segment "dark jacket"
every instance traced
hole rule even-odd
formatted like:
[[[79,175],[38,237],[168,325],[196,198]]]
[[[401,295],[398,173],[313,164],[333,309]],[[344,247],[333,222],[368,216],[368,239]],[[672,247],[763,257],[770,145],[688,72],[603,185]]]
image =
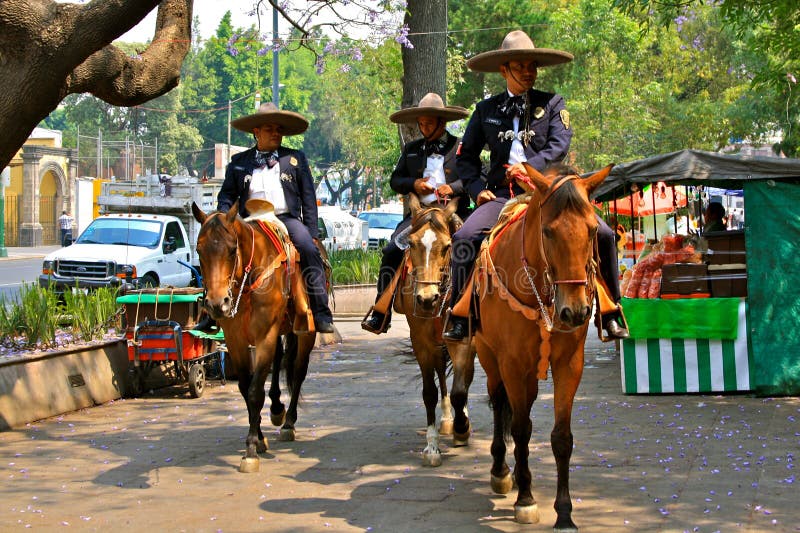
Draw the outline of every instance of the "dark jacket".
[[[306,157],[302,151],[281,147],[278,150],[281,179],[281,183],[286,201],[289,216],[301,220],[308,230],[312,238],[318,238],[317,205],[314,184]],[[227,167],[224,181],[218,195],[218,210],[227,212],[238,199],[239,203],[238,209],[241,216],[245,217],[249,214],[244,206],[249,196],[249,187],[253,170],[257,168],[254,157],[256,149],[254,147],[232,157]]]
[[[497,110],[509,97],[508,90],[479,102],[468,123],[457,160],[457,172],[469,194],[474,200],[483,189],[489,189],[500,197],[510,197],[508,187],[503,185],[505,178],[505,166],[508,162],[512,141],[500,135],[510,130],[513,134],[513,118]],[[556,94],[530,89],[528,93],[530,116],[529,126],[520,124],[519,131],[532,130],[536,133],[525,149],[528,163],[541,172],[550,164],[563,160],[569,149],[573,130],[565,125],[563,118],[567,117],[563,98]],[[490,151],[489,169],[486,177],[482,180],[480,154],[487,145]],[[539,118],[534,118],[536,107],[542,108],[544,114]],[[514,185],[515,194],[521,193],[522,189]]]
[[[427,156],[424,149],[425,139],[417,139],[406,144],[391,176],[390,185],[393,190],[400,194],[408,194],[413,191],[414,181],[423,177],[423,173],[427,165]],[[456,156],[460,138],[448,133],[444,147],[444,163],[445,181],[453,190],[453,197],[458,199],[458,205],[457,214],[464,220],[469,213],[470,200],[462,181],[458,176],[456,168]]]

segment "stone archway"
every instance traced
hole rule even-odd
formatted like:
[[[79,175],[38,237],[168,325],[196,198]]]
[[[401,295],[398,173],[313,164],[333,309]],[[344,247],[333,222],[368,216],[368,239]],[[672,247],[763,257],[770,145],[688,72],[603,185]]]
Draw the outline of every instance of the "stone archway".
[[[23,164],[23,191],[20,207],[19,242],[20,246],[39,246],[47,244],[57,244],[58,230],[52,215],[65,209],[70,211],[73,201],[72,181],[66,173],[75,174],[77,163],[73,155],[74,150],[68,149],[26,145],[23,150],[22,156]],[[47,210],[42,219],[42,207]],[[47,231],[44,230],[43,223],[48,225]]]

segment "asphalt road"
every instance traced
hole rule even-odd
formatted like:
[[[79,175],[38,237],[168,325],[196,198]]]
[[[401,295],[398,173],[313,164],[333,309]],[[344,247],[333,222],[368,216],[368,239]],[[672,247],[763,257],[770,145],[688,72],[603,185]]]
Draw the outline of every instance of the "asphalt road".
[[[15,297],[23,283],[38,283],[38,277],[41,272],[42,262],[42,258],[14,258],[0,261],[0,294],[7,299]]]

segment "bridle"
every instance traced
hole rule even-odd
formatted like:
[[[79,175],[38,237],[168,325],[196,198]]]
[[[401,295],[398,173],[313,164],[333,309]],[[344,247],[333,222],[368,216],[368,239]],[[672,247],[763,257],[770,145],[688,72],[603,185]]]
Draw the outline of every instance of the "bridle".
[[[418,286],[428,286],[435,285],[439,287],[440,301],[439,308],[433,312],[418,312],[417,307],[417,299],[413,298],[414,304],[413,315],[420,318],[433,318],[441,316],[448,301],[451,288],[450,267],[450,254],[447,254],[446,259],[440,267],[440,278],[437,280],[418,279],[417,274],[417,268],[411,268],[413,294],[417,294]],[[441,209],[437,207],[430,207],[425,209],[420,213],[413,217],[410,233],[414,233],[418,231],[425,225],[431,222],[436,212],[441,212]]]
[[[241,281],[239,283],[239,288],[234,305],[228,314],[228,318],[233,318],[238,312],[240,301],[247,283],[247,279],[252,269],[255,250],[255,232],[251,224],[245,225],[250,229],[251,235],[251,248],[249,260],[244,267]],[[238,270],[240,262],[242,262],[238,236],[234,230],[233,232],[236,242],[236,256],[233,269],[228,284],[227,296],[233,300],[233,292],[234,284],[237,283],[236,274]],[[211,218],[220,214],[218,211],[210,214],[206,220],[207,223]],[[223,225],[227,231],[228,228]]]
[[[553,279],[552,273],[544,248],[544,226],[542,220],[542,209],[547,202],[560,187],[573,180],[578,179],[577,175],[568,175],[555,178],[543,195],[542,199],[539,203],[539,226],[540,236],[539,241],[540,255],[545,265],[543,272],[543,291],[544,299],[540,295],[535,283],[535,270],[529,266],[525,253],[525,230],[522,231],[520,260],[525,274],[537,300],[541,314],[545,322],[548,332],[554,329],[555,308],[553,304],[559,285],[584,285],[588,301],[592,301],[594,294],[594,277],[596,273],[597,266],[591,254],[585,268],[586,272],[586,277],[582,279]],[[565,330],[559,329],[556,331],[567,332],[574,331],[578,326]],[[528,214],[530,210],[526,210],[523,221],[523,228]],[[552,307],[552,317],[547,311],[547,307]]]

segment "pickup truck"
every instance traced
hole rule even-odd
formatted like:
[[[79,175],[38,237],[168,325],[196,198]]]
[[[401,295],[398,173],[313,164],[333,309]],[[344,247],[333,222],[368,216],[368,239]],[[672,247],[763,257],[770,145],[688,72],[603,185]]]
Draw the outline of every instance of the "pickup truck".
[[[173,216],[149,214],[114,214],[97,217],[73,243],[46,256],[43,262],[42,273],[39,277],[40,286],[54,288],[57,292],[72,288],[87,289],[110,286],[129,288],[166,285],[181,287],[189,286],[193,279],[193,273],[191,267],[192,251],[186,230],[181,220]]]

